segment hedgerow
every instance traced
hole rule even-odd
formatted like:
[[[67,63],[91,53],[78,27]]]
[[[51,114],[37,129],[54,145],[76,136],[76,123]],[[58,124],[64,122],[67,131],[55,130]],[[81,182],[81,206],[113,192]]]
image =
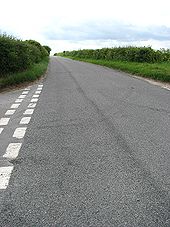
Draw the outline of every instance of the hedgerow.
[[[15,38],[11,36],[4,35],[0,35],[0,77],[4,77],[12,73],[21,72],[27,69],[32,65],[35,63],[39,63],[43,58],[49,55],[46,49],[39,44],[38,42],[31,40],[27,41],[23,41]]]
[[[133,62],[150,63],[158,63],[168,61],[170,61],[170,50],[164,50],[166,49],[159,50],[155,50],[150,47],[117,47],[115,48],[105,48],[93,50],[91,49],[87,49],[75,51],[64,51],[63,53],[59,53],[58,55],[65,56],[75,57],[83,59],[91,59],[100,60],[98,59],[104,60],[125,61]]]

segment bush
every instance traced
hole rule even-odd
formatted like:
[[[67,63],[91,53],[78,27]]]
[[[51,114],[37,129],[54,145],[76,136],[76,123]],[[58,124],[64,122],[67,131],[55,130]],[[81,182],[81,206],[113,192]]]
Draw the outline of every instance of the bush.
[[[46,49],[42,46],[41,45],[40,43],[34,40],[27,40],[24,42],[28,42],[27,43],[32,45],[38,48],[41,54],[40,57],[42,59],[47,56],[49,55]]]
[[[154,50],[150,47],[118,47],[114,48],[105,48],[93,50],[85,49],[86,50],[70,51],[63,51],[65,52],[58,54],[62,56],[67,56],[80,58],[84,59],[107,60],[121,61],[138,62],[145,63],[143,62],[150,63],[158,63],[168,61],[170,61],[170,50],[163,50],[165,49],[159,50]]]
[[[45,45],[46,46],[43,46],[47,51],[50,56],[51,48],[50,47]]]
[[[37,42],[35,41],[22,41],[15,38],[11,36],[4,35],[0,35],[0,77],[5,76],[8,74],[23,71],[27,69],[32,65],[41,61],[44,57],[48,56],[48,51]]]

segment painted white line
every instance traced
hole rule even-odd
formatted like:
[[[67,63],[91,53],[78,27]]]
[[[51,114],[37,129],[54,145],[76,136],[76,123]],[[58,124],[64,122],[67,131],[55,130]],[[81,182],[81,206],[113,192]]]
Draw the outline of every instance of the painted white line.
[[[35,94],[40,94],[41,93],[40,89],[39,91],[36,91]]]
[[[30,115],[33,114],[34,110],[35,109],[28,109],[22,114],[26,115]]]
[[[23,117],[20,122],[20,124],[28,124],[30,122],[31,118],[32,117]]]
[[[24,100],[22,99],[16,99],[15,103],[16,101],[16,103],[20,103]]]
[[[23,143],[10,143],[7,148],[6,151],[6,153],[2,156],[9,159],[14,159],[18,156],[20,148],[21,148],[22,144]]]
[[[16,130],[14,132],[13,137],[20,139],[22,139],[24,136],[26,132],[27,127],[19,127],[21,128],[16,128]]]
[[[27,96],[25,95],[21,95],[17,98],[22,99],[23,99]]]
[[[28,91],[24,91],[23,90],[22,95],[26,95],[30,92]]]
[[[1,127],[3,125],[7,125],[10,119],[11,118],[2,118],[1,117],[0,122]]]
[[[167,89],[165,90],[170,90],[170,88],[165,86],[163,88]]]
[[[0,135],[4,129],[5,128],[0,128]]]
[[[30,103],[28,106],[28,108],[35,108],[36,107],[36,103]]]
[[[31,97],[33,98],[38,98],[39,96],[40,95],[36,94]]]
[[[39,85],[37,86],[39,87],[43,87],[43,85],[41,84]]]
[[[41,91],[42,90],[41,86],[40,88],[37,88],[37,91]]]
[[[17,108],[21,105],[19,104],[12,104],[10,108],[16,109]]]
[[[24,91],[30,91],[30,88],[25,88]]]
[[[14,114],[16,110],[7,110],[5,114],[6,115],[13,115]]]
[[[37,102],[38,100],[38,98],[35,98],[31,99],[31,102]]]
[[[0,167],[0,187],[1,191],[2,189],[6,189],[8,185],[9,181],[13,168],[13,166],[10,166],[6,167]]]

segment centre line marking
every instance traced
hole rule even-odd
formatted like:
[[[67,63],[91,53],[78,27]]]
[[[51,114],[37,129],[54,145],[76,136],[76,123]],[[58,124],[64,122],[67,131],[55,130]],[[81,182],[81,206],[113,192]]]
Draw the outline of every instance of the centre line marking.
[[[0,128],[0,135],[4,129],[5,128]]]
[[[22,99],[16,99],[15,103],[16,101],[16,103],[20,103],[24,100]]]
[[[0,167],[0,189],[2,190],[7,188],[9,181],[13,168],[13,166],[10,166],[6,167]]]
[[[31,102],[37,102],[38,100],[38,98],[35,98],[31,99]]]
[[[36,91],[35,94],[40,94],[41,93],[40,89],[39,91]]]
[[[35,98],[38,98],[39,96],[39,94],[36,94],[31,97]]]
[[[21,147],[22,145],[22,143],[10,143],[7,148],[6,151],[6,153],[2,156],[9,159],[13,159],[17,158],[18,155]]]
[[[28,106],[28,108],[35,108],[36,107],[36,103],[30,103]]]
[[[3,125],[7,125],[10,119],[11,118],[2,118],[1,117],[0,122],[1,127]]]
[[[16,128],[16,130],[14,132],[13,137],[20,139],[22,139],[24,136],[26,132],[27,127],[19,127],[21,128]]]
[[[14,114],[16,110],[7,110],[5,114],[6,115],[13,115]]]
[[[17,108],[21,105],[19,104],[12,104],[10,108],[16,109]]]
[[[28,91],[24,91],[23,90],[22,95],[26,95],[30,92]]]
[[[27,96],[25,95],[21,95],[17,98],[19,99],[23,99]]]
[[[32,117],[23,117],[20,122],[20,124],[28,124],[30,122],[31,118]]]
[[[25,110],[26,111],[22,114],[26,115],[30,115],[33,114],[34,110],[35,109],[29,109]]]

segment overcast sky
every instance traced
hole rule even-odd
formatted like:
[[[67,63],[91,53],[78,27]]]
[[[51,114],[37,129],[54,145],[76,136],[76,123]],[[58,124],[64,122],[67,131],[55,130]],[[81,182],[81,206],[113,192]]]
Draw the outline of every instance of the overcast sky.
[[[90,48],[112,47],[125,45],[150,46],[156,49],[163,48],[170,48],[170,0],[59,0],[0,0],[0,32],[10,34],[22,39],[34,39],[40,42],[44,45],[48,45],[52,47],[53,53],[68,50]]]

